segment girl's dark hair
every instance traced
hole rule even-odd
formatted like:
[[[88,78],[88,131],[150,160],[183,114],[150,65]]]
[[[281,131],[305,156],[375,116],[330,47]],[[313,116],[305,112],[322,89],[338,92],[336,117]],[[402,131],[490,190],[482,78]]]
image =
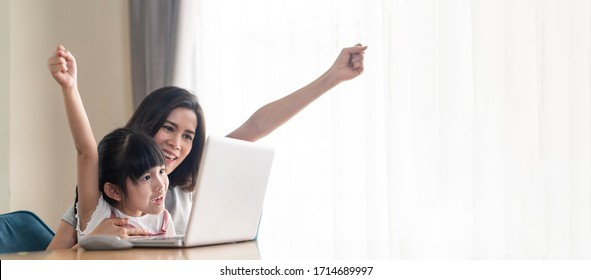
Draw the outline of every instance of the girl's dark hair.
[[[98,146],[99,165],[99,186],[104,199],[110,204],[115,206],[117,202],[105,194],[104,185],[108,182],[117,185],[123,194],[127,194],[126,178],[129,178],[132,182],[137,183],[138,179],[152,168],[165,165],[165,160],[162,151],[159,146],[155,143],[153,138],[141,132],[138,132],[128,128],[119,128],[108,134],[101,140]]]
[[[140,104],[126,125],[126,127],[143,132],[152,137],[159,131],[171,112],[177,108],[185,108],[191,110],[196,114],[197,120],[197,126],[192,144],[191,151],[184,160],[172,173],[168,174],[170,182],[170,187],[174,187],[178,186],[185,191],[190,191],[194,190],[196,183],[196,179],[205,140],[205,122],[203,112],[196,96],[187,90],[176,87],[170,86],[158,89],[150,93]]]

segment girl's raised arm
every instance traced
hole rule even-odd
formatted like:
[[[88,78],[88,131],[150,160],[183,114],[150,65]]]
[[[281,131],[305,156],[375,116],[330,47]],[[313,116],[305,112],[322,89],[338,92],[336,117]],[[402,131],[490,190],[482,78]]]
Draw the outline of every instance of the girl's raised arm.
[[[85,229],[88,222],[98,203],[100,197],[100,193],[98,183],[98,157],[97,144],[95,139],[77,87],[77,77],[76,62],[74,56],[61,45],[59,45],[56,50],[54,55],[48,61],[48,66],[52,75],[61,87],[70,130],[74,141],[77,152],[77,173],[78,195],[78,205],[79,223],[81,230]]]

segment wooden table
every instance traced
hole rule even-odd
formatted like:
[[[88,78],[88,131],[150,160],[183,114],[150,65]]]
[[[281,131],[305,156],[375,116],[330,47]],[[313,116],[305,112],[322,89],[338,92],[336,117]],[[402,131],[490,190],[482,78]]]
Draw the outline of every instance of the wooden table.
[[[4,254],[0,254],[0,260],[259,260],[260,256],[257,241],[250,241],[237,243],[189,248],[137,248],[118,250],[94,250],[94,251],[82,249],[70,250],[60,250]]]

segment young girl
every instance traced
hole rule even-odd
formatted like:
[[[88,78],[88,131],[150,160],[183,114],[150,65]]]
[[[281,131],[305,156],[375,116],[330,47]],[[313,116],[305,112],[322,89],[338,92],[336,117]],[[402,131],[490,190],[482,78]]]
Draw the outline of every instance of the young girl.
[[[146,230],[145,235],[175,235],[174,224],[170,214],[165,208],[165,198],[169,185],[169,181],[165,171],[165,159],[160,148],[156,145],[153,138],[142,133],[126,128],[120,128],[106,135],[98,146],[98,185],[101,193],[93,213],[85,229],[82,226],[82,218],[78,226],[79,235],[85,236],[92,232],[100,223],[103,219],[116,217],[128,218],[128,226]],[[79,201],[78,210],[82,206]]]
[[[77,232],[79,238],[83,238],[93,231],[105,218],[123,217],[127,219],[128,226],[142,228],[140,234],[169,235],[175,235],[174,225],[170,216],[164,205],[165,198],[169,183],[165,168],[165,159],[161,149],[150,136],[128,129],[117,129],[109,134],[100,142],[98,149],[79,93],[77,89],[75,76],[71,75],[75,69],[75,63],[70,65],[59,65],[61,69],[55,78],[70,87],[62,87],[62,91],[69,125],[74,141],[77,152],[77,180],[78,186],[77,221]],[[66,53],[65,48],[57,51]]]

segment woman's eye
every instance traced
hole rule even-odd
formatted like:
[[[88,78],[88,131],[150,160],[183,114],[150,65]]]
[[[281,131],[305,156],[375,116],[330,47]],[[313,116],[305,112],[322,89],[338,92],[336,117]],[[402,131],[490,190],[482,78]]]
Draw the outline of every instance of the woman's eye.
[[[167,131],[171,132],[174,131],[173,127],[167,125],[163,125],[165,126],[161,127]]]
[[[186,140],[192,141],[193,139],[194,138],[190,135],[189,134],[185,134],[184,137]]]

